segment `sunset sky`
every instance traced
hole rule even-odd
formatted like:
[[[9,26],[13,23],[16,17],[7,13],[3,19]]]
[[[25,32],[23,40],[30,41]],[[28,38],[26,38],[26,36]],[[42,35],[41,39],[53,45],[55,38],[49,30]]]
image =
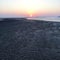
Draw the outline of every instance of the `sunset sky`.
[[[0,0],[0,17],[2,17],[7,16],[5,17],[10,16],[55,16],[60,15],[60,0]]]

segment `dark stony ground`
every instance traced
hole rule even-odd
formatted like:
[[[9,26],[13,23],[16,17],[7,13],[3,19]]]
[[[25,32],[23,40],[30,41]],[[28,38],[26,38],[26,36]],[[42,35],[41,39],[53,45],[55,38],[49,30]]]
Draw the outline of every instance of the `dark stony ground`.
[[[30,21],[25,19],[15,20],[15,22],[12,18],[12,21],[10,18],[10,20],[8,19],[3,20],[5,21],[0,21],[0,60],[60,60],[60,23],[54,22],[39,21]]]

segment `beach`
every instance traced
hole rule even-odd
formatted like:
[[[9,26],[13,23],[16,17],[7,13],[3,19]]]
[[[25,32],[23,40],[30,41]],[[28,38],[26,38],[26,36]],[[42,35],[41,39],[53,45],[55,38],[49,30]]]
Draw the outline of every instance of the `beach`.
[[[60,22],[45,21],[41,20],[29,20],[24,18],[22,19],[16,19],[16,21],[13,17],[10,21],[10,19],[4,19],[1,21],[0,22],[0,60],[60,60]]]

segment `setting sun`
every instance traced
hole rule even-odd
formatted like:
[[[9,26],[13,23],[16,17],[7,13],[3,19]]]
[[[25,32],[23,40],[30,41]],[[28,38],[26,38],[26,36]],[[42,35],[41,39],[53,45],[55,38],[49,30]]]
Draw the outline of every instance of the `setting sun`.
[[[32,15],[31,13],[30,17],[34,16]]]

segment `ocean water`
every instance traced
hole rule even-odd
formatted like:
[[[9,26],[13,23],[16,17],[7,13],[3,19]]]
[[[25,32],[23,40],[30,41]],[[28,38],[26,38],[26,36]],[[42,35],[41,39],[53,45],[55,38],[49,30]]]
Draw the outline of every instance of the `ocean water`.
[[[33,20],[37,20],[48,21],[56,22],[60,22],[60,17],[38,17],[36,18],[28,18],[26,19]]]
[[[6,21],[6,19],[2,21],[0,21],[0,60],[60,60],[60,22],[45,21],[34,20],[20,19],[21,20],[17,19],[18,20],[10,19],[12,20],[8,19]]]

